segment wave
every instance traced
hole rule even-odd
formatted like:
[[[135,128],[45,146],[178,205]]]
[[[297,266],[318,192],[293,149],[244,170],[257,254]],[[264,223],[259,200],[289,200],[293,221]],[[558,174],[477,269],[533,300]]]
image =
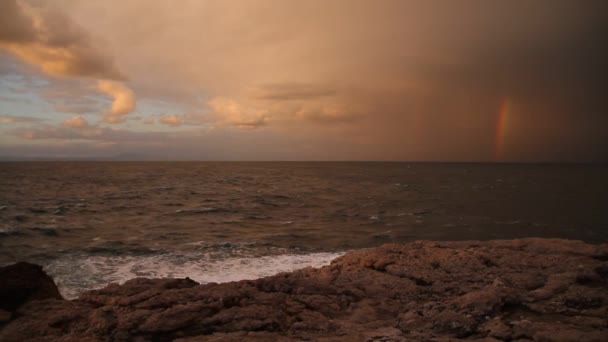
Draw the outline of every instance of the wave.
[[[224,259],[218,259],[212,254],[169,254],[134,256],[130,255],[123,256],[79,255],[63,256],[44,264],[45,271],[54,278],[63,296],[68,299],[77,298],[81,292],[103,287],[111,283],[123,283],[130,279],[139,277],[154,278],[183,278],[188,277],[202,284],[213,282],[219,283],[260,278],[283,272],[288,272],[307,267],[320,267],[328,264],[334,259],[345,253],[320,252],[307,254],[283,254],[252,257],[232,257]]]

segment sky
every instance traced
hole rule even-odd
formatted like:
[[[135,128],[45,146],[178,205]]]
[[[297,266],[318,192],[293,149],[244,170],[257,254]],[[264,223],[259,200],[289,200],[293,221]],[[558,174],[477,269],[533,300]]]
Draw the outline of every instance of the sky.
[[[118,0],[96,1],[62,0],[1,0],[0,5],[0,159],[241,160],[385,160],[408,161],[545,162],[608,162],[608,2],[603,0],[538,0],[534,1],[462,0],[331,0],[290,1],[280,0],[222,1],[208,0]]]

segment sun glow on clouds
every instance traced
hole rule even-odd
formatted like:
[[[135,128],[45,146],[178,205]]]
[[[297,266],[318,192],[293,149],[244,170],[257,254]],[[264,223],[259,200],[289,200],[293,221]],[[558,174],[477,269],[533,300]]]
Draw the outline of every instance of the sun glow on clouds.
[[[251,108],[247,108],[233,100],[226,98],[216,98],[208,102],[213,112],[218,118],[218,122],[225,124],[234,126],[240,128],[257,128],[266,125],[269,120],[269,115],[268,110],[264,109]]]
[[[63,126],[65,127],[72,128],[81,128],[88,127],[89,125],[87,121],[82,116],[78,115],[75,116],[68,119],[67,119],[63,122]]]
[[[7,51],[24,61],[39,68],[46,74],[58,78],[76,78],[97,79],[97,86],[99,91],[112,97],[113,101],[110,109],[105,112],[102,121],[109,123],[120,123],[125,121],[124,116],[135,110],[135,98],[132,90],[128,88],[124,82],[125,76],[115,65],[113,59],[96,46],[99,42],[93,42],[89,35],[62,12],[52,7],[39,3],[35,6],[27,1],[5,0],[0,3],[0,49]],[[55,106],[60,112],[63,107]],[[66,108],[68,112],[74,110]]]
[[[160,123],[171,126],[180,126],[182,123],[183,119],[181,116],[177,115],[161,115],[158,120]],[[153,123],[153,120],[152,122],[149,123]]]
[[[0,18],[2,22],[0,37],[0,47],[12,53],[28,63],[37,66],[49,75],[64,77],[84,77],[123,80],[124,76],[116,67],[111,58],[95,47],[89,36],[60,11],[43,5],[35,6],[27,1],[5,0],[0,3]]]
[[[61,87],[60,100],[43,93],[39,102],[51,103],[54,113],[28,112],[33,108],[46,109],[45,104],[24,108],[1,101],[4,129],[27,126],[34,139],[91,139],[81,133],[93,127],[101,129],[95,139],[136,144],[141,141],[138,133],[190,134],[192,141],[159,139],[170,150],[191,148],[195,157],[203,135],[207,144],[231,141],[230,150],[217,150],[246,159],[298,158],[298,146],[306,146],[302,159],[416,160],[516,160],[575,159],[584,154],[591,159],[607,160],[608,117],[604,115],[603,75],[607,69],[605,56],[599,48],[605,39],[605,2],[540,0],[531,3],[474,1],[448,2],[438,0],[402,1],[272,1],[183,1],[141,0],[73,1],[4,0],[0,2],[0,49],[8,53],[0,55],[0,74],[9,54],[31,68],[16,68],[18,73],[46,79],[49,85],[28,87],[34,93]],[[29,115],[54,115],[54,127],[18,118]],[[517,118],[511,117],[507,100],[496,106],[503,93],[517,100]],[[130,131],[105,130],[111,123]],[[141,120],[128,120],[134,111]],[[66,113],[83,115],[66,119]],[[251,153],[251,145],[263,146]],[[508,18],[518,17],[516,25]]]
[[[97,84],[99,90],[113,98],[111,108],[105,112],[102,121],[108,123],[120,123],[125,121],[124,116],[132,112],[135,108],[135,97],[133,91],[121,83],[113,81],[101,80],[97,82]]]

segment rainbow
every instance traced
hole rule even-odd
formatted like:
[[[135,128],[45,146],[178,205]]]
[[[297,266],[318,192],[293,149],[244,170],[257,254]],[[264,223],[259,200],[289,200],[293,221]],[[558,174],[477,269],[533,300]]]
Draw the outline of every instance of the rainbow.
[[[505,142],[506,133],[508,126],[508,120],[511,113],[511,103],[510,98],[506,97],[501,101],[500,105],[496,120],[495,145],[495,153],[494,160],[498,162],[499,161],[503,161],[504,156]]]

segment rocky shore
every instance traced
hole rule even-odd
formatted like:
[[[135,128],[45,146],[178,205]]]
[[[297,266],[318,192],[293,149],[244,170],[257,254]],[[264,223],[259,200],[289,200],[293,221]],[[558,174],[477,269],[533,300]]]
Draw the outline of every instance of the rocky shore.
[[[72,301],[62,299],[52,281],[39,266],[21,263],[0,269],[0,341],[167,341],[171,340],[192,341],[452,341],[461,339],[487,341],[608,341],[608,244],[594,245],[569,240],[531,239],[478,242],[417,242],[400,245],[390,244],[381,247],[350,252],[320,269],[310,268],[251,281],[200,285],[189,279],[133,279],[122,285],[111,284],[102,289],[87,292]]]

